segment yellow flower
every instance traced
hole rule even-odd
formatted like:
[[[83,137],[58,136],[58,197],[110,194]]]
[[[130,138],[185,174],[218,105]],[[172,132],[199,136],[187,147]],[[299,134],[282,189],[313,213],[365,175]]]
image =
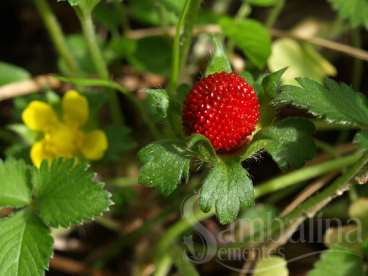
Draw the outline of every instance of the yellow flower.
[[[81,129],[87,121],[89,114],[89,108],[87,99],[75,91],[71,90],[66,93],[62,100],[62,118],[59,118],[56,112],[47,103],[40,101],[32,101],[23,112],[22,117],[23,121],[27,127],[35,131],[43,132],[43,138],[32,146],[30,154],[31,159],[35,166],[39,167],[42,161],[46,159],[51,160],[58,157],[70,158],[78,156],[82,156],[90,160],[97,160],[102,158],[108,146],[107,138],[104,132],[98,129],[86,132]]]

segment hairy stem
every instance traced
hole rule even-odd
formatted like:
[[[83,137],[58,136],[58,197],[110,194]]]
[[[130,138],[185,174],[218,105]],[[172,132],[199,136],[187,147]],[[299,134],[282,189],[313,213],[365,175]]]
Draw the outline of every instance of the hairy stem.
[[[260,185],[255,188],[255,197],[258,198],[261,196],[271,193],[312,178],[333,171],[338,170],[357,162],[362,166],[362,153],[360,152],[347,157],[341,157],[331,161],[328,161],[324,163],[303,168],[279,177]],[[163,257],[172,243],[182,234],[195,224],[214,215],[214,210],[204,214],[201,210],[196,210],[193,215],[193,219],[189,220],[187,218],[183,218],[173,225],[160,240],[157,247],[158,258],[156,259],[156,263],[160,263]],[[336,186],[335,182],[330,186],[334,187]],[[334,188],[328,187],[329,191]],[[288,216],[288,217],[292,216],[293,212]],[[347,178],[345,175],[343,179]]]
[[[61,57],[71,74],[72,75],[77,75],[81,72],[76,61],[73,56],[70,52],[65,39],[63,32],[57,19],[53,13],[49,5],[47,0],[35,0],[35,5],[38,11],[42,18],[46,28],[48,32],[54,47],[60,57]]]
[[[223,246],[227,248],[247,248],[264,242],[271,239],[273,244],[267,246],[268,253],[276,248],[286,242],[288,237],[293,234],[297,227],[301,223],[308,217],[312,217],[321,209],[338,196],[342,195],[350,187],[349,185],[352,178],[356,176],[368,162],[368,152],[364,153],[360,152],[360,157],[351,168],[350,168],[342,175],[326,188],[322,191],[304,202],[287,215],[280,220],[275,221],[271,224],[270,229],[263,230],[256,233],[249,239],[239,242],[233,243]],[[271,237],[277,236],[276,240]]]
[[[266,194],[268,194],[277,190],[283,189],[292,185],[318,176],[336,170],[340,169],[344,167],[352,164],[358,160],[362,154],[357,153],[352,155],[338,158],[324,163],[306,167],[292,172],[276,178],[265,182],[257,186],[255,190],[256,197],[260,197]]]
[[[109,80],[109,75],[107,67],[100,49],[98,45],[98,42],[91,14],[90,12],[84,12],[76,11],[80,19],[81,25],[87,45],[89,51],[96,70],[100,78],[105,80]],[[117,95],[111,90],[108,90],[109,102],[111,110],[112,117],[115,124],[122,124],[122,112],[121,112]]]
[[[188,54],[191,41],[192,31],[194,24],[195,18],[198,12],[200,6],[201,0],[186,0],[184,7],[176,27],[176,32],[174,40],[173,51],[173,58],[168,92],[172,98],[175,94],[177,85],[182,71],[183,66],[187,59]]]

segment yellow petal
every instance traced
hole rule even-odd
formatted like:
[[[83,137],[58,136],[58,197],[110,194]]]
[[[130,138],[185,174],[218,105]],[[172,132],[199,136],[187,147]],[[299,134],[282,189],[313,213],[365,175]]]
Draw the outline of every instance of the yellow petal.
[[[102,158],[104,154],[104,153],[108,147],[108,142],[107,138],[105,134],[102,130],[96,130],[89,132],[85,135],[81,150],[86,159],[93,160],[97,160]]]
[[[26,126],[33,130],[40,131],[47,131],[52,128],[56,126],[59,122],[56,114],[50,105],[44,102],[40,101],[32,101],[22,113],[22,119]]]
[[[63,116],[64,121],[68,124],[77,127],[84,125],[88,119],[89,113],[88,100],[83,96],[82,96],[77,92],[73,90],[69,90],[64,96],[62,100]]]
[[[56,156],[61,157],[70,158],[78,153],[79,145],[84,142],[82,141],[83,137],[83,133],[79,129],[63,123],[60,123],[57,128],[54,129],[46,134],[44,139],[47,144],[47,151],[51,153]]]
[[[31,149],[30,156],[33,163],[36,167],[40,167],[42,161],[48,159],[48,160],[52,159],[52,158],[51,154],[46,151],[45,145],[44,141],[41,141],[34,144],[33,145]]]

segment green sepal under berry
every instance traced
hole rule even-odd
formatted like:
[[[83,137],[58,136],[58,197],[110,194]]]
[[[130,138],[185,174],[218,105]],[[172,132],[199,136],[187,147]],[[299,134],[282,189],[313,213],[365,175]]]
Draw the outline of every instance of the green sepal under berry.
[[[288,68],[284,68],[277,71],[264,75],[260,76],[255,83],[254,88],[261,104],[261,118],[259,123],[261,127],[264,127],[270,125],[276,116],[276,111],[272,104],[272,100],[279,94],[280,90],[281,82],[281,78],[284,73]]]
[[[219,37],[213,36],[212,35],[213,52],[212,56],[206,70],[205,76],[208,76],[215,73],[222,72],[226,72],[231,73],[232,71],[231,64],[226,54],[222,43]]]
[[[263,149],[269,153],[281,169],[285,170],[291,167],[297,167],[302,166],[304,162],[314,157],[316,149],[312,136],[315,130],[314,126],[308,119],[293,117],[295,118],[287,118],[282,120],[271,126],[264,128],[256,134],[251,145],[247,149],[247,150],[242,157],[243,160],[250,157]]]
[[[5,276],[19,276],[44,275],[44,271],[48,268],[49,259],[52,255],[53,245],[53,240],[50,233],[50,229],[35,214],[28,210],[23,210],[13,214],[8,217],[0,219],[0,275]]]
[[[104,190],[103,184],[96,179],[96,175],[89,170],[89,165],[84,163],[79,163],[75,160],[56,159],[51,162],[51,164],[47,161],[43,161],[39,170],[36,170],[32,180],[34,189],[35,201],[35,207],[42,220],[48,225],[54,227],[67,227],[74,224],[79,224],[96,217],[102,215],[103,212],[107,211],[112,203],[110,199],[111,194]]]
[[[297,80],[300,86],[287,85],[282,88],[282,93],[274,100],[274,104],[281,106],[288,105],[288,104],[305,109],[312,114],[329,122],[345,125],[352,127],[368,127],[368,102],[366,97],[362,94],[353,90],[350,86],[342,83],[338,83],[330,79],[326,80],[324,85],[310,79],[304,78],[298,78]]]
[[[235,158],[227,160],[217,159],[217,161],[213,164],[203,182],[200,192],[200,206],[203,211],[208,212],[213,208],[221,224],[226,224],[230,223],[236,219],[242,207],[250,207],[254,205],[254,191],[252,181],[248,175],[246,170],[241,166],[239,159]]]

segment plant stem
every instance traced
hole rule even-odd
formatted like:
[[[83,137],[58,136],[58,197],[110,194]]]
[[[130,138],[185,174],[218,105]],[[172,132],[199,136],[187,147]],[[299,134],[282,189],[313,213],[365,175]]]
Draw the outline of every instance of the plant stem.
[[[172,256],[172,260],[176,266],[181,275],[190,276],[199,276],[199,274],[196,269],[194,265],[186,255],[185,251],[182,247],[177,244],[173,245],[171,250]]]
[[[44,22],[46,28],[48,32],[54,47],[58,53],[58,55],[62,58],[69,70],[72,75],[78,75],[80,72],[78,65],[73,56],[70,52],[68,47],[63,33],[59,23],[57,19],[53,13],[47,1],[48,0],[35,0],[35,5]]]
[[[363,73],[364,65],[363,61],[359,59],[354,59],[352,74],[352,84],[354,88],[354,89],[359,90],[361,85]],[[353,46],[357,48],[361,48],[362,46],[362,40],[359,28],[355,28],[352,32],[352,40]]]
[[[303,168],[300,169],[285,175],[280,176],[256,187],[255,188],[255,197],[258,198],[261,196],[277,191],[309,179],[350,165],[358,161],[362,157],[362,153],[359,152],[347,157],[341,157],[331,161],[328,161],[324,163]],[[158,257],[156,263],[159,263],[167,251],[170,246],[177,238],[179,236],[190,228],[194,224],[210,217],[214,214],[214,210],[204,214],[201,210],[197,210],[194,214],[192,219],[189,221],[185,218],[181,219],[168,230],[158,243],[157,250]]]
[[[87,45],[87,47],[91,55],[92,60],[98,74],[101,79],[107,80],[109,79],[109,75],[107,67],[100,49],[98,43],[94,25],[93,22],[92,17],[90,12],[81,12],[77,12],[80,19],[81,25]],[[114,123],[118,125],[122,123],[122,112],[121,112],[117,95],[111,90],[108,91],[109,98],[109,102]]]
[[[172,259],[170,255],[168,254],[164,256],[163,257],[159,263],[155,265],[156,269],[154,275],[155,276],[164,276],[168,275],[169,272],[172,265]]]
[[[361,153],[356,153],[349,156],[342,157],[316,165],[306,167],[281,176],[271,180],[267,181],[262,184],[258,185],[255,189],[255,194],[257,198],[281,189],[283,189],[292,185],[318,176],[332,171],[337,170],[350,165],[357,161],[361,157]]]
[[[281,13],[285,5],[286,0],[278,0],[278,1],[271,11],[268,18],[267,17],[266,25],[268,28],[272,28],[275,23],[277,19]]]
[[[201,0],[186,0],[177,25],[176,28],[176,32],[174,40],[171,73],[169,85],[168,90],[169,94],[172,98],[176,95],[176,90],[179,78],[181,74],[183,66],[187,59],[188,54],[191,41],[192,30],[194,25],[195,19],[198,12],[200,6]]]
[[[282,231],[284,229],[288,230],[286,236],[291,234],[295,231],[289,231],[289,228],[284,226],[292,225],[296,229],[299,224],[303,222],[305,218],[314,216],[316,212],[327,205],[332,200],[336,197],[342,195],[344,191],[346,191],[352,178],[357,175],[368,162],[368,152],[364,153],[360,152],[360,157],[353,166],[326,188],[322,191],[304,202],[283,218],[274,222],[267,231],[262,230],[254,234],[251,238],[241,242],[238,242],[225,245],[226,248],[247,248],[247,247],[262,243],[268,240],[274,241],[273,237],[279,234],[279,238],[275,241],[280,243],[279,239],[284,239]]]

